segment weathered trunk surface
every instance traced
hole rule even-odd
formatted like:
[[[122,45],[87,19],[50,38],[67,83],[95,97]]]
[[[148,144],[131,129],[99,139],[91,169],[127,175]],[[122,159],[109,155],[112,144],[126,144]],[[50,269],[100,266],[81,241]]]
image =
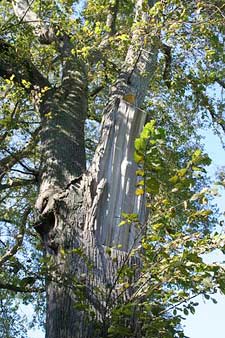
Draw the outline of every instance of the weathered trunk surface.
[[[90,169],[80,177],[71,181],[65,190],[53,196],[53,204],[50,205],[53,223],[46,236],[46,246],[51,249],[54,272],[50,272],[50,280],[48,286],[48,300],[46,334],[46,338],[70,338],[107,337],[108,322],[110,322],[110,312],[112,308],[119,300],[116,290],[117,280],[121,266],[128,260],[129,251],[137,242],[137,234],[134,226],[119,228],[118,225],[122,212],[131,213],[137,213],[143,222],[144,216],[144,205],[142,200],[135,196],[136,166],[133,160],[134,141],[143,126],[146,114],[140,109],[151,77],[156,67],[157,47],[153,42],[147,51],[142,51],[134,63],[129,64],[112,89],[110,99],[104,113],[100,142]],[[112,249],[110,255],[106,248],[121,244],[123,250]],[[132,48],[128,53],[128,58],[133,52]],[[130,259],[129,264],[136,264],[134,258],[132,263]],[[43,193],[38,197],[43,201]],[[84,309],[80,310],[83,303]]]
[[[136,240],[137,233],[132,225],[124,227],[118,227],[123,212],[129,214],[134,213],[138,215],[140,222],[145,221],[145,207],[143,198],[135,196],[136,184],[136,173],[137,167],[134,162],[134,142],[143,127],[146,118],[146,114],[141,108],[143,102],[151,79],[154,74],[156,66],[158,50],[158,43],[157,38],[151,38],[143,43],[143,36],[138,27],[133,32],[132,42],[128,50],[123,69],[111,91],[108,105],[105,110],[102,125],[102,131],[100,141],[93,160],[92,166],[89,171],[96,182],[97,186],[105,182],[104,189],[101,194],[101,198],[98,204],[96,218],[92,220],[97,233],[97,239],[99,243],[109,246],[115,246],[119,245],[126,251],[133,247]],[[142,22],[143,30],[149,18],[143,10],[143,1],[140,0],[136,2],[134,25]],[[149,1],[149,7],[153,6],[156,1]]]
[[[42,99],[40,110],[42,121],[41,143],[42,151],[39,194],[36,202],[37,220],[35,227],[42,237],[47,254],[50,258],[51,267],[47,279],[47,308],[46,337],[74,337],[74,332],[80,332],[80,325],[83,321],[82,313],[74,308],[76,293],[73,286],[77,281],[76,276],[80,275],[84,264],[80,262],[79,256],[73,254],[73,249],[82,248],[80,233],[83,226],[84,218],[83,197],[78,189],[80,178],[86,167],[84,137],[84,124],[87,108],[87,86],[85,65],[76,60],[74,62],[68,61],[68,71],[66,72],[60,87],[48,90]]]
[[[128,262],[137,268],[137,258],[129,258],[129,252],[138,242],[137,231],[133,225],[121,228],[117,226],[120,222],[122,212],[138,214],[140,221],[145,220],[145,208],[143,199],[135,196],[136,166],[133,160],[134,142],[144,124],[146,114],[140,109],[156,66],[158,45],[157,38],[148,38],[148,18],[144,10],[147,2],[139,0],[136,2],[132,41],[125,60],[123,69],[111,91],[107,107],[105,108],[100,139],[91,167],[85,172],[84,124],[87,106],[87,85],[85,64],[71,56],[71,46],[65,35],[62,50],[59,51],[64,61],[61,87],[50,88],[43,97],[39,108],[42,121],[41,143],[42,147],[42,160],[39,195],[36,204],[38,219],[35,227],[42,237],[49,259],[47,278],[47,305],[46,338],[94,338],[107,337],[107,331],[111,311],[120,299],[116,288],[121,267]],[[27,0],[15,0],[14,5],[15,14],[22,20],[33,22],[34,32],[43,43],[50,43],[57,38],[52,30],[45,26],[31,10]],[[120,296],[129,298],[129,291]],[[121,243],[122,250],[115,249]],[[109,253],[107,247],[115,247]],[[155,1],[148,2],[151,7]]]
[[[136,31],[133,38],[133,43],[128,51],[123,73],[119,77],[111,92],[108,105],[105,109],[100,140],[93,162],[88,171],[78,178],[84,168],[84,160],[76,139],[83,139],[82,128],[80,123],[85,115],[85,96],[83,80],[69,84],[73,90],[68,102],[63,97],[49,102],[49,97],[45,106],[53,107],[62,101],[64,106],[63,111],[68,117],[67,122],[60,120],[62,140],[55,139],[57,134],[55,123],[60,122],[54,119],[46,121],[47,127],[42,134],[43,154],[43,173],[39,197],[37,204],[43,220],[50,223],[47,227],[47,233],[43,236],[49,251],[52,255],[51,262],[54,266],[53,271],[49,273],[50,277],[47,289],[48,298],[47,309],[46,338],[71,338],[106,337],[112,304],[116,304],[118,295],[116,287],[119,271],[124,262],[128,260],[129,250],[137,243],[137,233],[134,226],[118,227],[122,212],[129,213],[137,213],[143,222],[145,215],[143,200],[135,196],[136,166],[133,161],[134,141],[143,126],[145,119],[145,113],[140,109],[156,66],[157,52],[157,41],[150,41],[146,49],[142,49],[141,38]],[[110,255],[106,248],[122,244],[122,250],[112,249]],[[140,0],[137,4],[137,21],[140,15],[138,6],[143,5]],[[79,163],[72,163],[75,159]],[[53,194],[51,189],[54,185]],[[51,143],[54,147],[52,151]]]

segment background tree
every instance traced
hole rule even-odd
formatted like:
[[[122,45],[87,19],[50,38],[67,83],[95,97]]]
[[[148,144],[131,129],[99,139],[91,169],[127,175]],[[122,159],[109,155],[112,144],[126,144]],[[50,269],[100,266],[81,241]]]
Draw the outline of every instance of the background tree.
[[[199,293],[207,294],[215,291],[217,286],[224,288],[221,267],[204,265],[200,255],[224,244],[222,240],[211,237],[209,233],[213,218],[207,199],[209,188],[205,188],[203,166],[209,164],[209,159],[197,149],[197,128],[212,125],[221,135],[224,130],[223,103],[219,95],[212,96],[213,90],[224,89],[224,41],[224,6],[222,2],[190,1],[90,1],[86,2],[66,1],[48,2],[16,0],[0,2],[2,36],[0,42],[1,107],[2,115],[0,172],[2,239],[1,243],[2,289],[21,293],[25,302],[36,300],[37,304],[42,301],[41,293],[46,289],[47,308],[46,337],[101,337],[112,336],[133,337],[155,335],[182,336],[179,325],[181,316],[168,312]],[[148,125],[136,143],[136,165],[133,160],[134,142],[139,135],[146,119],[156,120]],[[1,300],[15,307],[15,302],[3,292]],[[188,303],[181,311],[194,311],[193,303]],[[42,258],[37,249],[46,252]],[[98,129],[101,121],[101,134]],[[3,324],[10,320],[9,315]],[[146,222],[148,212],[150,221]]]

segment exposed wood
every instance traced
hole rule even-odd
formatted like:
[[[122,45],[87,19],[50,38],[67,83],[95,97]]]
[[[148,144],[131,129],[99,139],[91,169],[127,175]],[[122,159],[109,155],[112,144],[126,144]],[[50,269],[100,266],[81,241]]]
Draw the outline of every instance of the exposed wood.
[[[136,184],[136,166],[133,159],[134,147],[134,141],[142,129],[145,119],[145,113],[140,108],[143,102],[151,78],[155,71],[157,56],[157,40],[152,41],[143,49],[142,40],[139,35],[139,31],[134,31],[133,38],[133,42],[128,51],[124,66],[124,70],[119,77],[111,92],[110,101],[105,111],[102,126],[101,138],[98,146],[96,152],[90,172],[93,178],[96,182],[96,187],[103,178],[107,184],[98,208],[98,213],[94,227],[98,232],[97,237],[100,243],[111,246],[122,244],[123,249],[126,250],[133,245],[135,238],[135,230],[133,226],[127,226],[120,228],[116,225],[120,224],[122,212],[129,213],[136,213],[140,216],[140,221],[144,221],[145,215],[145,209],[142,198],[135,196]],[[136,5],[136,21],[142,18],[147,19],[142,11],[142,2],[138,1]],[[129,96],[133,98],[132,103],[128,102],[125,98]]]
[[[131,290],[119,293],[116,287],[124,264],[133,265],[138,270],[137,258],[130,257],[130,253],[137,240],[137,231],[133,225],[118,227],[122,212],[138,214],[143,223],[145,219],[145,207],[143,198],[135,196],[137,167],[133,160],[134,142],[143,126],[145,119],[145,113],[141,108],[152,77],[155,72],[158,52],[157,33],[155,38],[148,38],[149,23],[145,0],[138,0],[134,7],[134,20],[131,41],[121,72],[111,90],[108,103],[104,111],[100,140],[92,164],[87,172],[85,166],[84,123],[87,112],[87,71],[85,63],[71,53],[71,43],[65,34],[60,42],[58,51],[63,59],[61,84],[57,87],[51,87],[46,91],[38,108],[40,113],[42,129],[41,134],[41,169],[39,179],[39,194],[36,202],[37,220],[35,227],[41,235],[45,249],[51,260],[50,268],[47,274],[47,307],[46,338],[96,338],[106,336],[112,307],[118,302],[130,298]],[[32,10],[29,2],[25,0],[16,0],[13,5],[17,17],[33,27],[34,34],[42,43],[50,43],[55,39],[54,30],[50,31]],[[115,25],[119,1],[116,1],[114,7],[110,9],[107,23],[113,35],[115,29]],[[95,314],[92,319],[88,308],[84,311],[75,306],[83,302]],[[122,250],[117,249],[117,244],[122,244]],[[152,1],[152,6],[157,1]],[[141,29],[138,25],[141,21]],[[105,48],[104,44],[99,48]]]
[[[101,136],[92,164],[87,173],[83,175],[80,181],[68,186],[67,193],[59,195],[56,190],[48,196],[47,202],[44,206],[44,192],[40,190],[42,216],[47,211],[54,215],[54,223],[49,229],[45,237],[46,244],[50,250],[53,248],[52,256],[53,264],[59,267],[56,271],[62,283],[61,287],[53,281],[48,285],[47,338],[83,338],[104,336],[107,331],[107,320],[109,319],[111,307],[115,300],[119,301],[116,285],[123,264],[130,262],[129,250],[135,245],[136,231],[133,226],[118,228],[122,212],[133,213],[138,213],[142,222],[144,218],[144,201],[135,196],[136,166],[133,160],[134,142],[140,131],[145,121],[145,114],[140,108],[142,104],[152,76],[155,70],[158,50],[157,41],[150,40],[147,46],[143,47],[142,37],[138,31],[134,31],[132,43],[128,51],[123,70],[111,91],[109,102],[104,113]],[[68,286],[67,280],[74,277],[74,285],[81,284],[85,295],[89,294],[89,306],[95,311],[95,320],[106,323],[101,327],[103,331],[99,332],[93,320],[88,319],[88,311],[78,311],[74,305],[81,300],[79,295]],[[136,20],[148,19],[142,9],[142,1],[138,1],[136,5]],[[53,175],[45,168],[42,182],[49,180]],[[116,249],[110,249],[111,254],[107,254],[107,247],[122,244],[123,251]],[[129,94],[134,98],[132,102],[125,100]],[[75,254],[78,248],[82,249],[83,255]],[[96,299],[100,300],[100,306],[96,305]],[[50,200],[57,207],[51,206]],[[121,297],[128,297],[127,292]],[[69,175],[65,175],[64,181]],[[65,251],[65,256],[61,253]]]

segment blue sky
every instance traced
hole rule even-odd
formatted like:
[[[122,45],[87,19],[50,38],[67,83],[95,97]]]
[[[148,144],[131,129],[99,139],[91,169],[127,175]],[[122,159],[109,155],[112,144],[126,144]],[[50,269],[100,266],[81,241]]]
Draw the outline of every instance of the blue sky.
[[[217,304],[212,303],[212,301],[207,301],[200,296],[195,300],[199,302],[199,306],[196,308],[196,312],[193,316],[191,313],[184,322],[185,329],[184,330],[186,335],[191,338],[225,338],[224,327],[225,295],[218,294],[214,297],[217,301]],[[218,168],[225,165],[225,152],[222,147],[218,137],[213,135],[212,131],[204,131],[203,134],[205,137],[205,149],[213,161],[213,162],[209,169],[209,174],[213,179],[215,173]],[[220,197],[215,198],[220,210],[222,214],[225,210],[225,189]],[[39,330],[31,330],[29,333],[29,338],[44,338],[44,333]],[[215,261],[221,261],[225,260],[225,258],[221,253],[216,252],[209,257],[210,260]],[[80,6],[76,7],[77,12],[76,16],[79,16],[79,11],[84,1],[80,0]],[[31,307],[27,307],[28,312],[33,310]]]
[[[218,294],[214,297],[217,301],[217,304],[212,303],[212,301],[207,301],[200,296],[195,300],[199,302],[199,306],[196,308],[196,312],[193,316],[191,313],[183,323],[184,327],[185,325],[184,331],[187,336],[191,338],[210,338],[214,337],[219,338],[224,338],[224,323],[225,301],[225,295]],[[209,155],[213,161],[208,171],[212,178],[218,168],[225,165],[225,152],[222,147],[219,138],[210,131],[204,131],[202,136],[205,136],[205,150]],[[223,193],[221,190],[221,196],[216,197],[216,201],[222,214],[225,210],[225,190]],[[211,261],[221,261],[225,260],[225,256],[220,253],[216,252],[209,257],[206,258]],[[40,330],[30,330],[29,333],[29,338],[44,338],[44,333]],[[25,312],[31,312],[32,308],[30,307],[24,308]]]
[[[199,304],[194,315],[190,314],[187,318],[183,323],[184,327],[185,325],[184,331],[187,336],[191,338],[210,338],[214,337],[219,338],[224,338],[224,323],[225,301],[225,295],[218,294],[214,297],[219,303],[215,304],[211,301],[207,301],[200,296],[196,300]],[[213,178],[215,171],[220,167],[225,165],[225,152],[222,147],[219,138],[214,135],[211,131],[204,131],[203,134],[205,137],[205,150],[209,155],[213,161],[212,165],[210,166],[208,171],[211,177]],[[216,201],[222,213],[225,211],[225,189],[218,198],[216,196]],[[207,260],[214,261],[218,261],[222,262],[225,258],[225,256],[218,252],[216,252],[208,257],[207,256]],[[29,338],[44,338],[44,333],[39,330],[31,330],[29,333]],[[31,308],[26,308],[31,311]]]
[[[214,304],[210,301],[205,301],[200,297],[195,299],[201,304],[196,308],[196,312],[194,315],[190,314],[184,322],[185,327],[186,326],[184,331],[187,336],[191,338],[224,338],[224,318],[225,300],[225,296],[219,295],[214,298],[219,302],[216,304]]]
[[[196,309],[196,313],[194,315],[190,314],[184,322],[185,328],[185,334],[191,338],[210,338],[214,337],[219,338],[224,338],[225,335],[224,330],[225,297],[225,296],[218,293],[215,299],[219,302],[216,304],[212,303],[212,301],[207,301],[200,297],[196,299],[199,303],[199,305]],[[208,171],[210,175],[213,179],[214,174],[218,167],[225,166],[225,152],[221,145],[219,138],[214,135],[211,131],[203,132],[203,134],[205,137],[205,149],[213,161],[213,162]],[[220,192],[220,196],[215,199],[220,209],[222,214],[225,210],[225,190]],[[220,262],[225,261],[225,256],[218,252],[216,252],[207,258],[211,261],[218,261]]]

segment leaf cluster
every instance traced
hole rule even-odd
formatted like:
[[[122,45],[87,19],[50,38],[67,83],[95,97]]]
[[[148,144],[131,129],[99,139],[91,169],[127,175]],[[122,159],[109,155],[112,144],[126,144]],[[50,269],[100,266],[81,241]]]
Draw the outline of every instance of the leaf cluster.
[[[211,163],[210,158],[199,149],[188,150],[185,157],[179,153],[179,148],[172,144],[164,129],[156,126],[156,121],[152,121],[146,124],[140,136],[135,143],[135,159],[139,167],[137,174],[140,178],[137,184],[137,195],[145,195],[149,212],[149,219],[147,224],[139,224],[142,242],[132,253],[141,257],[142,267],[138,277],[128,269],[124,268],[124,272],[121,276],[125,289],[135,290],[127,303],[115,308],[115,323],[110,330],[117,335],[122,332],[121,325],[126,327],[125,336],[132,336],[133,329],[128,322],[128,318],[135,317],[141,324],[142,336],[171,337],[184,337],[181,325],[181,320],[190,313],[194,314],[197,303],[194,298],[200,295],[215,302],[216,302],[212,295],[219,291],[224,293],[224,269],[222,265],[214,263],[210,264],[205,262],[204,255],[218,249],[224,251],[224,234],[212,233],[212,227],[216,225],[218,221],[214,215],[215,211],[210,202],[214,190],[207,186],[206,173],[205,167]],[[123,227],[132,220],[137,222],[137,220],[124,215]]]

